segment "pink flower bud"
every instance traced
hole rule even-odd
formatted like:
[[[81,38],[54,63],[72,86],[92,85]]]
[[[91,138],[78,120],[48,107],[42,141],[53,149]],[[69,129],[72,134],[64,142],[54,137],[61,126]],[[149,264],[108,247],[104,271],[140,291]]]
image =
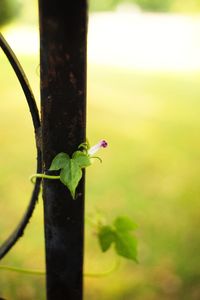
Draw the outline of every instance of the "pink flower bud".
[[[109,145],[108,144],[105,140],[101,140],[100,142],[93,146],[88,150],[88,153],[90,156],[94,154],[101,148],[105,148]]]

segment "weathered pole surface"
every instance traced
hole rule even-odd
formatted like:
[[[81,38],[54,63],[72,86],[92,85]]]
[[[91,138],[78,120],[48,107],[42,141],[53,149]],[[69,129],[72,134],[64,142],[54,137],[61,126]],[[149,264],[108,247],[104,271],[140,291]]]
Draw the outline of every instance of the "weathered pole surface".
[[[39,0],[40,30],[40,57],[41,79],[41,104],[42,126],[42,138],[43,172],[47,172],[53,158],[60,152],[65,152],[71,155],[77,148],[79,144],[85,141],[86,115],[86,46],[87,24],[87,0],[73,0],[69,1],[63,0]],[[43,187],[45,233],[47,297],[48,300],[60,300],[64,299],[71,300],[80,300],[83,296],[83,260],[84,206],[84,177],[78,187],[76,200],[73,200],[67,188],[58,180],[44,180]]]

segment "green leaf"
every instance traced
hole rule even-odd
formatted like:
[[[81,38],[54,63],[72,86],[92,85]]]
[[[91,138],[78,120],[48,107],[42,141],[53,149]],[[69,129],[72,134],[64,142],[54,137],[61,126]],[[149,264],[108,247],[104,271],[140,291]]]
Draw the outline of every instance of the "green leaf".
[[[114,225],[118,232],[119,231],[129,231],[133,230],[137,228],[137,224],[135,224],[132,220],[125,216],[120,216],[116,218],[114,222]]]
[[[108,226],[103,226],[101,227],[100,228],[100,229],[98,233],[98,237],[101,249],[103,252],[107,251],[110,247],[112,243],[113,241],[114,243],[115,237],[115,233],[113,231],[112,227]]]
[[[137,262],[137,242],[136,238],[131,235],[127,232],[121,232],[117,231],[115,237],[115,247],[117,254],[126,258],[129,259],[133,260]]]
[[[81,151],[77,151],[75,152],[74,152],[72,157],[78,164],[80,168],[84,168],[87,167],[91,165],[91,162],[89,156],[85,153],[84,153]]]
[[[65,153],[61,152],[62,153],[57,154],[53,160],[49,169],[50,171],[59,170],[65,167],[68,163],[70,159],[69,155]]]
[[[63,169],[61,171],[60,175],[60,179],[63,184],[67,186],[70,191],[73,198],[74,200],[75,198],[75,192],[79,182],[82,176],[82,171],[75,159],[69,159],[67,162],[67,163]]]

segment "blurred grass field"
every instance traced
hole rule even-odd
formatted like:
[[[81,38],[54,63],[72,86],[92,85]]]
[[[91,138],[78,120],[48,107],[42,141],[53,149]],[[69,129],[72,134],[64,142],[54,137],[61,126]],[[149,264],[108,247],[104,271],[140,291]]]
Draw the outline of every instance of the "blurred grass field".
[[[188,72],[183,73],[139,72],[122,69],[94,66],[88,69],[88,120],[87,135],[92,145],[104,137],[109,143],[109,148],[99,153],[103,160],[103,165],[96,162],[87,172],[86,201],[86,214],[99,210],[106,213],[108,220],[112,220],[117,215],[129,215],[139,226],[137,233],[139,244],[139,264],[123,260],[120,269],[108,277],[97,279],[85,277],[85,300],[92,300],[189,300],[200,300],[200,240],[199,235],[200,213],[200,187],[199,183],[200,171],[200,141],[199,137],[200,127],[199,117],[200,113],[200,73]],[[31,174],[35,172],[35,156],[33,129],[25,100],[14,74],[1,52],[0,57],[0,96],[1,100],[0,113],[0,145],[1,149],[0,162],[1,166],[0,171],[0,241],[2,242],[19,221],[28,202],[32,187],[28,179]],[[44,269],[43,213],[41,198],[33,217],[23,237],[1,263],[25,268]],[[45,299],[45,278],[23,275],[0,270],[0,296],[10,300],[22,300]],[[98,248],[98,244],[90,228],[86,225],[85,262],[86,271],[103,271],[113,264],[115,258],[112,250],[102,255]],[[39,103],[39,88],[38,61],[36,57],[21,56],[20,59],[24,67]]]

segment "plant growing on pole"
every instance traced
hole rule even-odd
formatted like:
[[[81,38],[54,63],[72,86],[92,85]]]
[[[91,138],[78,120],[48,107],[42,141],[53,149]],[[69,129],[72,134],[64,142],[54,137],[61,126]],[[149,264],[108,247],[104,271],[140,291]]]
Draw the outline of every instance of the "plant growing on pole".
[[[0,37],[0,45],[11,64],[20,82],[29,106],[34,126],[37,155],[37,165],[36,174],[31,177],[36,179],[30,202],[26,212],[18,226],[0,248],[0,258],[3,258],[23,234],[25,228],[32,214],[39,194],[41,179],[43,179],[43,189],[45,236],[46,264],[47,300],[53,300],[58,299],[81,300],[83,296],[83,254],[84,214],[84,182],[85,168],[90,166],[92,161],[95,157],[96,151],[107,146],[107,142],[102,140],[91,148],[85,140],[86,118],[86,63],[87,5],[86,1],[80,0],[68,2],[64,0],[59,1],[59,6],[56,0],[39,0],[40,19],[41,77],[41,118],[40,118],[34,97],[26,77],[16,57],[1,34]],[[107,251],[113,244],[118,255],[133,260],[137,261],[137,246],[136,239],[130,232],[136,229],[136,225],[126,217],[118,216],[111,225],[100,221],[95,224],[100,246],[103,252]],[[38,272],[3,266],[1,268],[22,272],[41,275],[45,272]]]

